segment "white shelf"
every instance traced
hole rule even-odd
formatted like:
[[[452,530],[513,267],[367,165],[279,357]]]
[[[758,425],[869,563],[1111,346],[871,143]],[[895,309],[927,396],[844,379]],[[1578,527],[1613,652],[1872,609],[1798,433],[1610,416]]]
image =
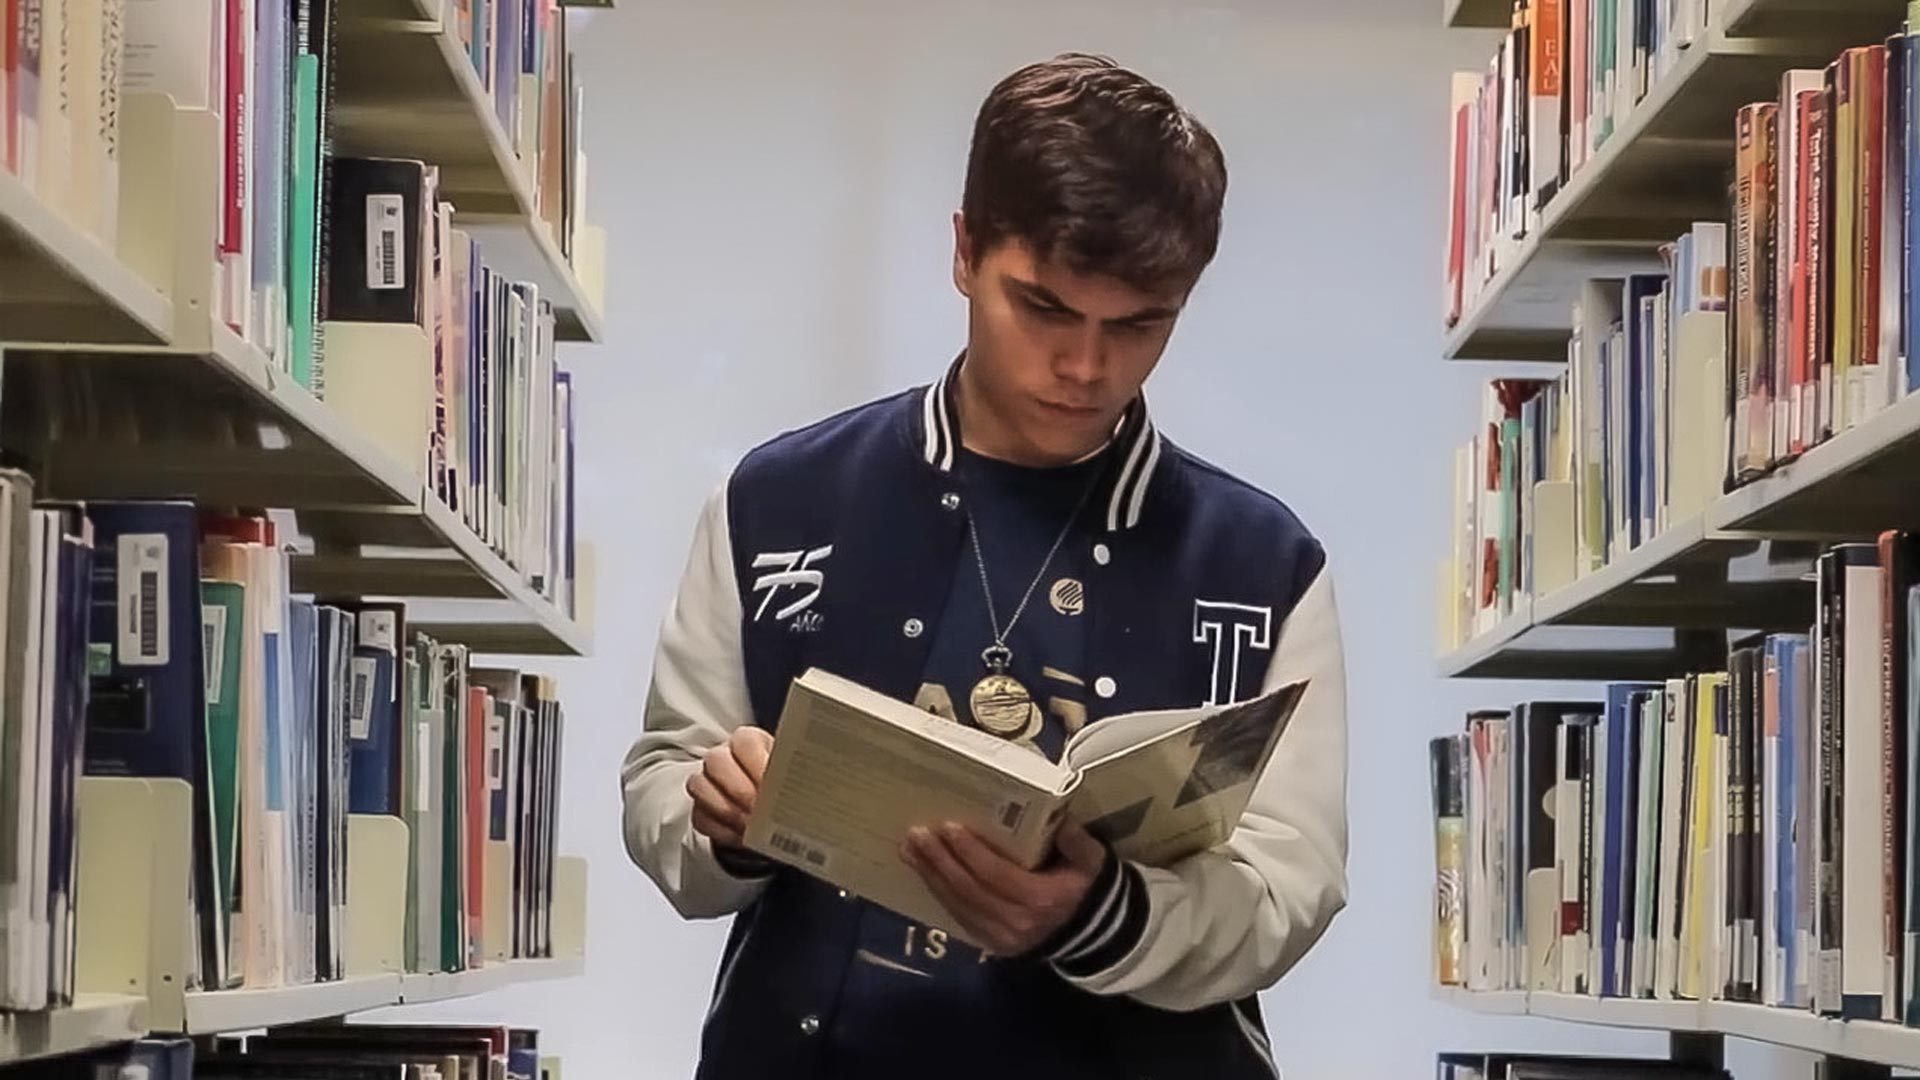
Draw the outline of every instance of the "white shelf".
[[[1647,641],[1590,643],[1562,636],[1549,648],[1541,630],[1585,627],[1790,629],[1803,626],[1810,616],[1810,586],[1801,580],[1822,543],[1871,539],[1886,528],[1920,529],[1920,501],[1913,497],[1913,477],[1920,474],[1920,394],[1911,394],[1762,478],[1717,498],[1703,515],[1685,520],[1609,565],[1556,592],[1524,602],[1519,615],[1441,658],[1440,671],[1450,677],[1568,677],[1635,678],[1672,671],[1686,656],[1649,654]]]
[[[1607,679],[1648,679],[1675,676],[1714,660],[1701,654],[1682,632],[1803,628],[1811,615],[1812,589],[1803,576],[1814,555],[1814,545],[1707,529],[1712,512],[1682,520],[1636,548],[1554,592],[1517,603],[1515,617],[1440,658],[1440,672],[1447,677]],[[1724,640],[1707,651],[1724,659]]]
[[[186,1034],[202,1035],[249,1030],[348,1015],[383,1008],[469,998],[519,984],[577,977],[584,972],[584,957],[505,961],[462,972],[429,974],[389,973],[292,987],[187,993],[186,997]],[[143,1006],[139,999],[129,998],[124,1001]]]
[[[117,994],[77,993],[71,1007],[32,1013],[0,1013],[0,1064],[87,1051],[143,1037],[146,1033],[147,1001],[138,997]]]
[[[1512,0],[1445,0],[1445,25],[1451,28],[1502,28],[1510,26],[1513,7]]]
[[[218,323],[201,331],[208,347],[196,350],[55,349],[15,353],[10,357],[4,406],[8,444],[43,463],[42,482],[49,493],[76,498],[143,498],[189,493],[209,504],[282,506],[411,505],[419,500],[420,476],[395,459],[228,328]]]
[[[461,221],[487,225],[482,251],[487,262],[539,284],[542,297],[554,302],[558,341],[602,341],[602,316],[537,209],[529,165],[519,157],[454,30],[448,28],[432,0],[339,0],[341,41],[336,58],[333,122],[337,152],[348,155],[399,157],[426,161],[441,168],[441,195],[452,202]]]
[[[385,974],[281,988],[242,989],[208,992],[191,992],[186,995],[186,1034],[211,1034],[253,1029],[345,1015],[399,1003],[401,975]]]
[[[0,415],[10,447],[37,461],[47,495],[68,498],[153,498],[189,492],[206,504],[290,508],[321,553],[295,560],[295,588],[336,597],[469,598],[488,602],[423,612],[441,639],[497,653],[587,655],[592,634],[536,591],[439,499],[423,490],[419,473],[400,462],[223,325],[204,331],[210,348],[196,353],[108,348],[12,353]]]
[[[294,560],[295,587],[320,594],[395,597],[409,602],[409,623],[444,641],[466,644],[480,652],[522,655],[588,655],[592,649],[591,630],[534,590],[455,513],[434,496],[423,496],[420,507],[318,510],[300,514],[303,527],[314,536],[330,538],[325,548]]]
[[[578,977],[584,973],[584,956],[541,959],[521,959],[489,964],[468,971],[430,974],[409,974],[401,977],[400,998],[402,1004],[421,1004],[475,996],[513,985]]]
[[[1837,1020],[1800,1010],[1732,1002],[1606,998],[1523,991],[1470,992],[1450,987],[1438,987],[1432,996],[1448,1005],[1487,1015],[1523,1015],[1589,1025],[1731,1036],[1827,1056],[1904,1068],[1920,1068],[1920,1029],[1876,1021]]]
[[[1515,611],[1486,632],[1473,637],[1461,647],[1446,653],[1440,658],[1440,670],[1443,677],[1463,677],[1474,673],[1534,625],[1533,598],[1523,595],[1515,596]]]
[[[4,341],[24,343],[81,340],[99,343],[157,344],[166,340],[174,318],[170,299],[93,238],[74,226],[35,196],[19,178],[0,168],[0,328],[4,328]]]
[[[1920,527],[1920,501],[1914,498],[1913,476],[1920,473],[1920,395],[1910,394],[1860,424],[1807,451],[1803,456],[1717,500],[1708,517],[1715,529],[1778,533],[1799,532],[1831,538],[1865,538],[1882,528]]]
[[[1642,579],[1670,571],[1678,561],[1699,551],[1707,540],[1703,517],[1696,516],[1670,525],[1667,529],[1598,569],[1581,576],[1565,587],[1536,600],[1533,606],[1536,621],[1543,624],[1576,621],[1580,615],[1618,596]]]
[[[1778,75],[1795,66],[1826,64],[1848,40],[1838,27],[1825,27],[1817,39],[1732,38],[1715,31],[1681,52],[1675,65],[1601,147],[1548,202],[1530,235],[1515,246],[1498,272],[1481,289],[1444,340],[1443,353],[1447,359],[1563,361],[1579,281],[1647,264],[1659,244],[1672,240],[1697,220],[1724,220],[1727,203],[1721,175],[1732,160],[1735,115],[1741,104],[1778,97]]]
[[[1907,8],[1904,0],[1725,0],[1724,26],[1730,36],[1785,36],[1817,30],[1831,31],[1837,24],[1851,27],[1862,45],[1880,39],[1898,30]]]

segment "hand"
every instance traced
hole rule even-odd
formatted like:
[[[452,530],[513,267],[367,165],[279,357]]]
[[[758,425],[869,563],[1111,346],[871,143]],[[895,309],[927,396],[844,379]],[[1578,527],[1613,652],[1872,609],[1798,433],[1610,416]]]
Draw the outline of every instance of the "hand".
[[[947,908],[965,933],[990,952],[1003,956],[1021,956],[1043,943],[1071,920],[1106,864],[1108,850],[1076,823],[1068,820],[1056,835],[1056,847],[1062,858],[1046,869],[1031,871],[1006,858],[966,827],[950,823],[937,831],[924,827],[914,828],[900,851],[904,861],[919,873],[935,897]]]
[[[704,756],[701,769],[689,779],[686,789],[693,800],[691,824],[696,831],[710,838],[716,846],[740,847],[750,818],[772,749],[774,735],[762,728],[744,726],[734,730],[728,741],[710,748]]]

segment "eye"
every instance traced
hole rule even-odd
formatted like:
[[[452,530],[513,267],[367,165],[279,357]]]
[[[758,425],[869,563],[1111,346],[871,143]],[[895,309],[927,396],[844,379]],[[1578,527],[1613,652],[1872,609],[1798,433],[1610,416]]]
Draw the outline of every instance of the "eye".
[[[1064,309],[1041,301],[1031,297],[1023,297],[1021,301],[1024,307],[1035,316],[1052,321],[1061,321],[1070,317],[1068,312]]]

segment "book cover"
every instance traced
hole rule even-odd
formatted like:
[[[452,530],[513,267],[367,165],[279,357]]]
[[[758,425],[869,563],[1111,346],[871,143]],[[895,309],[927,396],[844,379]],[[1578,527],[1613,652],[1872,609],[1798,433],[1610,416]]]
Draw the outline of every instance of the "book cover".
[[[954,723],[816,669],[794,682],[744,841],[747,850],[787,863],[927,925],[943,927],[964,941],[970,937],[897,856],[910,826],[942,821],[960,821],[1024,866],[1042,860],[1061,821],[1070,816],[1124,857],[1159,866],[1224,840],[1236,825],[1257,778],[1287,726],[1306,684],[1297,681],[1239,705],[1108,718],[1075,734],[1055,764],[985,732]],[[852,774],[869,778],[858,786],[834,781]]]

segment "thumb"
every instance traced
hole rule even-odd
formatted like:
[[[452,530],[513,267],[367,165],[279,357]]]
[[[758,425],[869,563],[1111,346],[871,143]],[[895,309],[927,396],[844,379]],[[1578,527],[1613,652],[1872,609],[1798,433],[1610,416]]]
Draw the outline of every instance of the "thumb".
[[[1067,819],[1056,833],[1055,847],[1069,863],[1083,870],[1096,873],[1102,869],[1109,854],[1107,847],[1084,828],[1079,822]]]

